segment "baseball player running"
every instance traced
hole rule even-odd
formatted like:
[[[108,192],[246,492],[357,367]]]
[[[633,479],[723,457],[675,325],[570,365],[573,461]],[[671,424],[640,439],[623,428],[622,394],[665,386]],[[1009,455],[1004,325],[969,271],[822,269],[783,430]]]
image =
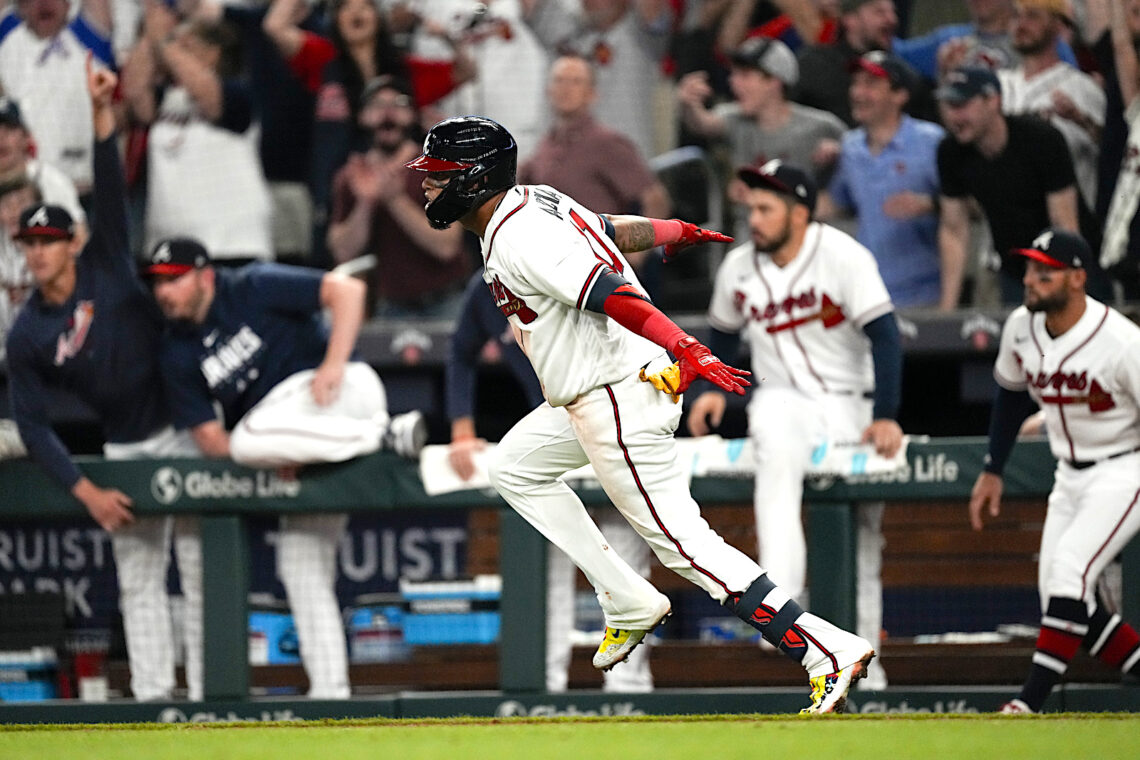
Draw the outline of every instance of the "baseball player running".
[[[725,365],[693,337],[684,333],[646,298],[621,252],[686,240],[686,225],[676,220],[625,219],[611,241],[605,219],[548,186],[515,185],[516,143],[501,125],[479,117],[458,117],[435,124],[425,139],[423,154],[407,166],[428,173],[423,182],[428,220],[440,227],[457,221],[481,238],[485,280],[540,379],[546,401],[512,428],[496,448],[490,468],[491,481],[506,501],[577,564],[594,587],[608,626],[592,664],[603,671],[622,661],[671,611],[670,601],[612,550],[571,488],[557,478],[589,462],[611,501],[666,565],[707,592],[807,669],[813,690],[808,713],[842,712],[851,683],[864,675],[875,652],[869,642],[805,611],[770,580],[763,569],[716,534],[703,519],[676,458],[674,434],[681,412],[675,398],[700,376],[728,391],[742,394],[749,374]],[[651,379],[674,393],[659,393]],[[672,365],[663,348],[679,359]]]
[[[1013,447],[1020,424],[1038,404],[1044,412],[1051,451],[1058,461],[1041,540],[1038,578],[1043,614],[1031,669],[1018,697],[1000,708],[1005,713],[1038,713],[1079,647],[1120,671],[1140,676],[1140,634],[1107,608],[1095,589],[1103,570],[1140,530],[1140,329],[1117,311],[1085,295],[1086,264],[1093,260],[1089,246],[1079,235],[1054,228],[1042,232],[1028,248],[1012,251],[1027,258],[1024,304],[1010,315],[1004,326],[994,373],[999,387],[994,401],[984,470],[974,484],[968,512],[972,528],[982,530],[984,514],[995,518],[1000,512],[1003,468]]]
[[[806,545],[800,514],[805,473],[818,446],[842,442],[870,441],[883,456],[895,456],[903,436],[896,419],[900,396],[902,354],[893,307],[872,253],[844,232],[812,220],[818,191],[808,174],[779,160],[740,169],[737,176],[746,184],[752,242],[730,251],[718,272],[708,314],[712,330],[711,350],[721,356],[736,356],[741,331],[749,338],[753,371],[764,380],[748,404],[748,426],[756,458],[754,502],[760,561],[771,577],[797,599],[805,591]],[[857,633],[870,641],[879,641],[882,622],[881,560],[883,503],[857,506]],[[723,420],[727,396],[715,390],[701,394],[691,407],[688,426],[693,435],[705,435]],[[885,688],[886,676],[876,660],[861,687]]]
[[[206,250],[195,240],[176,238],[158,242],[146,268],[158,305],[171,324],[162,343],[161,364],[175,421],[188,428],[205,456],[228,457],[241,464],[256,467],[294,467],[317,462],[337,462],[373,452],[397,429],[404,434],[394,445],[398,453],[417,456],[427,432],[417,411],[389,422],[384,386],[372,367],[352,356],[364,315],[365,284],[340,274],[299,267],[257,263],[234,270],[214,270]],[[309,697],[339,700],[350,696],[345,637],[335,590],[337,544],[348,522],[347,514],[315,514],[282,516],[277,545],[277,573],[285,588],[297,628],[303,664],[310,681]],[[331,313],[331,325],[326,328],[321,310]],[[217,420],[213,403],[220,403],[223,419]]]
[[[157,360],[163,321],[137,275],[127,239],[126,189],[118,153],[111,99],[118,79],[109,71],[87,65],[94,120],[95,211],[91,237],[81,252],[71,215],[62,207],[36,204],[22,212],[17,236],[37,286],[7,338],[11,409],[31,458],[81,502],[99,525],[111,533],[133,696],[139,700],[170,699],[175,686],[174,641],[166,581],[172,539],[185,603],[186,682],[191,700],[202,699],[202,618],[201,553],[196,519],[133,516],[131,498],[115,488],[98,486],[80,472],[50,425],[49,388],[65,388],[93,407],[103,427],[106,459],[199,456],[190,434],[172,427]]]

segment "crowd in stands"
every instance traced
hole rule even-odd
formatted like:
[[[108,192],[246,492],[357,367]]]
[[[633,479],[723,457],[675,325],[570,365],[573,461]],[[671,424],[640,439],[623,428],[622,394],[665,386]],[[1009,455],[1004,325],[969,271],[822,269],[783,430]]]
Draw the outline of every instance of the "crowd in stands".
[[[849,229],[872,250],[897,306],[950,308],[1018,302],[1021,265],[1006,252],[1048,224],[1079,230],[1101,255],[1093,290],[1107,299],[1140,297],[1140,241],[1137,112],[1140,0],[963,0],[958,22],[910,36],[907,24],[925,16],[922,0],[229,0],[13,0],[0,15],[0,209],[8,230],[24,204],[41,201],[67,206],[83,231],[92,202],[92,129],[83,81],[87,58],[121,75],[116,99],[133,212],[132,247],[143,257],[158,239],[189,234],[202,241],[218,264],[279,260],[327,268],[353,262],[369,284],[369,308],[375,317],[455,317],[479,253],[459,229],[434,230],[424,221],[417,179],[401,167],[432,123],[451,114],[478,113],[501,121],[519,140],[521,182],[553,184],[600,211],[667,216],[687,199],[672,198],[650,169],[652,159],[681,145],[697,145],[719,177],[732,178],[736,167],[780,159],[810,171],[823,189],[819,217]],[[8,235],[0,235],[0,329],[7,329],[30,283]],[[721,228],[747,240],[747,221],[732,202],[741,189],[726,178]]]

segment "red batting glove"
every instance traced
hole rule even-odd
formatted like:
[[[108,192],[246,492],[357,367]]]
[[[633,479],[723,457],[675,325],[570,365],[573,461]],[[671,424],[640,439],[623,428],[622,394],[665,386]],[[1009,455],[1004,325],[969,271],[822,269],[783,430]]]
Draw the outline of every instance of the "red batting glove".
[[[708,348],[691,336],[686,335],[675,345],[673,353],[677,358],[680,371],[680,381],[676,393],[683,393],[697,377],[703,377],[726,391],[743,395],[745,387],[752,385],[747,379],[752,373],[725,364],[710,352]]]
[[[694,224],[677,220],[671,220],[681,223],[681,233],[679,238],[665,245],[663,258],[665,262],[669,262],[683,250],[695,244],[712,242],[719,243],[731,243],[735,239],[716,231],[703,229]]]

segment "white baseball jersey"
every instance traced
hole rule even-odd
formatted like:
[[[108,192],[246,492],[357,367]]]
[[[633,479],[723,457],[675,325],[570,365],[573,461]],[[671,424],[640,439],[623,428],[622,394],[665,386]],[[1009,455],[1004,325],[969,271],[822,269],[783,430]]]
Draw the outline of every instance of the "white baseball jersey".
[[[42,39],[33,34],[14,9],[0,16],[0,88],[19,103],[24,121],[36,143],[38,155],[63,170],[82,191],[89,190],[93,179],[92,149],[93,129],[90,102],[86,87],[85,62],[89,50],[95,51],[95,65],[110,65],[110,45],[81,15],[74,19],[54,38]]]
[[[868,339],[861,329],[873,320],[894,310],[872,253],[847,234],[821,223],[810,223],[799,255],[784,267],[777,266],[768,255],[756,252],[751,242],[730,251],[718,271],[708,315],[711,326],[725,332],[744,332],[751,345],[752,374],[766,387],[792,388],[808,394],[837,393],[861,396],[874,390],[874,371]]]
[[[1000,81],[1003,111],[1008,114],[1047,114],[1051,124],[1063,134],[1072,157],[1077,181],[1082,195],[1089,206],[1094,208],[1096,201],[1099,144],[1086,129],[1054,113],[1053,94],[1056,90],[1068,96],[1086,117],[1099,128],[1103,125],[1106,102],[1104,90],[1091,77],[1065,62],[1059,62],[1030,78],[1026,78],[1023,65],[1013,69],[1002,69],[997,72]]]
[[[231,257],[273,258],[271,234],[271,200],[258,155],[258,127],[251,127],[240,135],[207,121],[184,87],[171,87],[166,91],[148,139],[148,188],[145,247],[148,251],[160,238],[189,234],[199,240],[216,260]]]
[[[994,370],[995,379],[1004,388],[1015,391],[1027,390],[1043,411],[1053,456],[1061,460],[1095,461],[1140,447],[1140,329],[1118,312],[1087,296],[1085,313],[1075,325],[1054,340],[1046,330],[1044,313],[1032,313],[1023,306],[1015,310],[1006,321]]]
[[[518,343],[530,360],[551,406],[563,406],[592,389],[627,378],[664,352],[661,348],[621,326],[606,315],[584,310],[586,298],[600,276],[611,270],[641,289],[632,269],[605,232],[603,218],[548,186],[516,186],[506,193],[491,218],[482,239],[485,279],[500,310],[507,316]]]

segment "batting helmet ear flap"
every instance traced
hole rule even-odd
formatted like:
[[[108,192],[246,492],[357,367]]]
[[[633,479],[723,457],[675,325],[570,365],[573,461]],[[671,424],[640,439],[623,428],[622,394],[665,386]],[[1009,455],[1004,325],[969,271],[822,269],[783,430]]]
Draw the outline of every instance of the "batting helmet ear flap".
[[[437,229],[445,228],[498,193],[510,189],[515,183],[517,160],[517,145],[508,131],[496,122],[480,117],[468,116],[448,119],[433,126],[426,136],[422,155],[404,165],[415,170],[430,172],[456,172],[438,196],[425,209],[430,223]]]

